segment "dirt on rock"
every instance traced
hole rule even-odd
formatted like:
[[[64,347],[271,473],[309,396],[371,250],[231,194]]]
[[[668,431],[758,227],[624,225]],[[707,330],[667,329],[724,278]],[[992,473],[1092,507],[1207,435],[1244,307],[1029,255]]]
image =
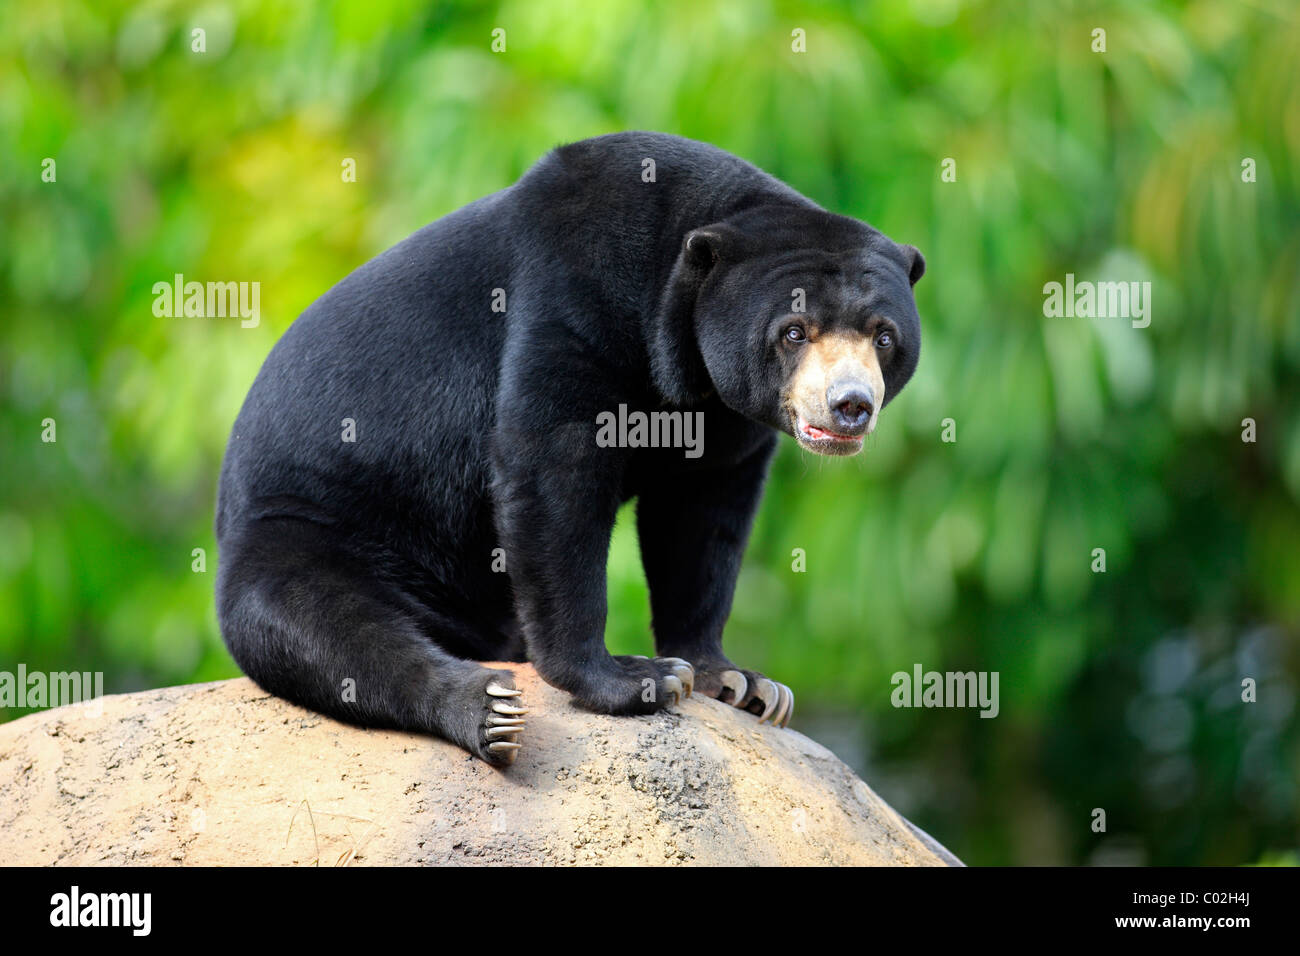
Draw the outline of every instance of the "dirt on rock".
[[[0,861],[12,865],[961,865],[946,850],[895,812],[829,750],[795,731],[758,724],[753,716],[700,696],[651,717],[616,718],[583,712],[524,665],[509,665],[531,711],[518,763],[502,772],[440,740],[410,733],[358,729],[292,705],[241,679],[106,697],[94,707],[64,707],[0,725]]]

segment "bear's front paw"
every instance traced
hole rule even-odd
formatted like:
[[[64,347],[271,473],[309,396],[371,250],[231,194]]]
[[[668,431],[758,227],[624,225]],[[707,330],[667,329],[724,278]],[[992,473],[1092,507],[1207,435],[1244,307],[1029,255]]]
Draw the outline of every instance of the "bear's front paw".
[[[571,692],[580,706],[593,711],[615,715],[650,714],[690,696],[694,689],[695,673],[691,664],[684,659],[673,657],[648,658],[640,656],[607,657],[601,667],[563,675],[558,680],[544,675],[551,683]]]
[[[692,695],[695,681],[695,672],[692,664],[681,657],[657,657],[652,660],[642,655],[616,657],[614,658],[632,671],[643,670],[646,665],[639,665],[632,662],[645,662],[659,671],[659,676],[652,687],[649,677],[642,678],[643,698],[647,698],[652,704],[661,689],[665,705],[670,697],[673,704]]]
[[[786,685],[771,680],[756,672],[743,670],[732,667],[718,667],[704,670],[700,677],[698,687],[701,693],[756,715],[761,723],[771,720],[773,726],[787,727],[794,708],[794,694]]]
[[[652,660],[642,655],[615,656],[614,659],[638,685],[640,705],[636,710],[643,713],[653,711],[691,696],[694,688],[695,674],[693,666],[687,660],[677,657],[657,657]]]

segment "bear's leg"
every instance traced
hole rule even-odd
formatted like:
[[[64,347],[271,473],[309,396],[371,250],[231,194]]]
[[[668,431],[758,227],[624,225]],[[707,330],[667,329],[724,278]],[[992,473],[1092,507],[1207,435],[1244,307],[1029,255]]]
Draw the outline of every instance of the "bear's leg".
[[[571,694],[579,705],[603,714],[649,714],[691,693],[695,674],[685,659],[611,656],[603,643],[607,610],[606,565],[610,538],[619,503],[620,472],[612,465],[618,450],[596,448],[593,440],[595,412],[588,421],[559,427],[504,429],[498,434],[495,460],[494,513],[512,584],[516,613],[521,624],[530,660],[546,682]]]
[[[466,626],[436,613],[375,571],[397,563],[356,558],[336,532],[320,524],[292,518],[271,518],[252,522],[223,537],[217,588],[217,608],[223,637],[242,670],[267,691],[338,719],[365,726],[396,728],[438,735],[495,765],[514,762],[524,715],[511,673],[453,657],[436,644],[439,634],[453,634]]]
[[[733,664],[722,651],[722,633],[732,605],[736,582],[753,519],[757,510],[774,443],[768,443],[735,468],[691,472],[663,478],[641,494],[637,506],[638,536],[651,599],[653,625],[658,653],[684,658],[694,665],[696,690],[784,726],[793,712],[793,693],[784,685]]]

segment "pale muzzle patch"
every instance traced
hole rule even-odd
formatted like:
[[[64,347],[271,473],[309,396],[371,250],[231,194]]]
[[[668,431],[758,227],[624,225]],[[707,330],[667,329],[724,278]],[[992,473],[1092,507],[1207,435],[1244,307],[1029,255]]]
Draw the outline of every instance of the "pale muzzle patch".
[[[803,347],[799,364],[790,382],[786,400],[795,436],[804,447],[821,454],[849,455],[861,450],[865,436],[873,431],[885,397],[885,386],[874,337],[857,333],[837,332],[817,337]]]

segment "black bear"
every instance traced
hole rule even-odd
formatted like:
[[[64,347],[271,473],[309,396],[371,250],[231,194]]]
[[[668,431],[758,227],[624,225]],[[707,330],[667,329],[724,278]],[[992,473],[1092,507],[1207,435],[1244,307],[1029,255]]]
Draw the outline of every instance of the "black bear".
[[[354,271],[306,309],[271,350],[235,421],[220,476],[216,523],[220,554],[216,605],[224,638],[240,667],[266,690],[345,721],[438,734],[495,765],[514,761],[525,714],[510,672],[477,661],[532,661],[542,678],[598,713],[652,713],[693,689],[784,725],[794,706],[789,689],[730,662],[721,646],[736,579],[778,431],[817,454],[853,455],[917,366],[921,333],[912,288],[925,269],[921,254],[857,220],[828,212],[761,170],[715,147],[660,133],[620,133],[557,147],[515,183],[438,220]],[[657,658],[610,656],[604,644],[607,551],[617,510],[634,496],[640,548],[649,588]]]

